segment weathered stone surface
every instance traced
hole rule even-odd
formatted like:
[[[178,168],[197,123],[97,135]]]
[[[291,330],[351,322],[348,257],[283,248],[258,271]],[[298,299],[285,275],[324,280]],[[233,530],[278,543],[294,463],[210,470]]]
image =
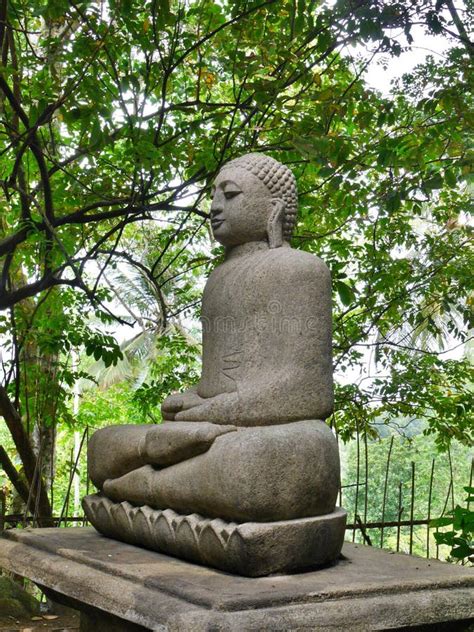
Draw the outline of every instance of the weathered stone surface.
[[[331,282],[328,267],[314,255],[292,249],[289,242],[296,219],[297,207],[296,181],[291,171],[276,160],[261,154],[249,154],[225,164],[215,181],[210,219],[215,238],[226,248],[225,259],[209,276],[202,300],[203,350],[202,374],[199,383],[183,393],[170,395],[162,404],[163,419],[172,422],[149,432],[141,426],[135,436],[130,426],[100,430],[90,444],[91,479],[110,500],[186,514],[194,513],[231,522],[260,522],[283,521],[328,515],[327,525],[331,525],[339,483],[339,460],[335,439],[323,421],[333,412]],[[278,531],[264,532],[270,547]],[[177,554],[193,559],[186,545]],[[333,538],[340,540],[337,528]],[[339,553],[333,546],[333,558]]]
[[[144,456],[139,453],[139,446],[142,439],[144,439],[150,427],[130,424],[129,425],[111,426],[98,430],[91,436],[88,447],[88,461],[89,477],[100,490],[107,478],[115,478],[142,466],[147,462]]]
[[[207,452],[167,468],[159,470],[147,465],[114,480],[107,480],[103,487],[104,493],[113,500],[119,502],[126,500],[135,505],[148,505],[160,509],[170,508],[180,513],[198,513],[208,517],[219,517],[228,521],[259,521],[288,520],[331,513],[334,508],[339,487],[339,458],[336,440],[328,426],[323,421],[307,420],[288,424],[258,428],[247,428],[218,437]]]
[[[263,154],[250,154],[225,164],[215,181],[211,213],[211,222],[215,238],[226,247],[226,260],[211,273],[204,291],[202,306],[203,341],[203,366],[201,379],[196,387],[182,394],[172,396],[163,402],[162,411],[165,419],[181,421],[204,421],[241,426],[271,425],[306,419],[326,419],[333,411],[331,288],[330,274],[326,265],[314,255],[292,249],[289,244],[297,212],[296,182],[290,169]]]
[[[150,428],[138,451],[145,456],[147,463],[160,467],[166,467],[191,458],[208,450],[218,436],[237,431],[235,427],[230,425],[220,426],[205,422],[197,424],[193,423],[172,424],[168,423]]]
[[[271,249],[264,243],[259,242],[236,247],[229,253],[224,262],[213,271],[205,287],[202,306],[203,346],[203,369],[197,392],[203,399],[199,404],[175,414],[175,420],[200,420],[244,426],[270,425],[311,418],[324,419],[330,415],[333,407],[331,342],[331,295],[329,271],[324,263],[313,255],[285,247]]]
[[[220,519],[207,519],[197,514],[181,515],[169,509],[162,511],[146,507],[134,507],[129,502],[114,503],[104,496],[93,495],[84,497],[83,504],[86,515],[95,528],[105,535],[199,563],[247,576],[260,576],[278,572],[296,571],[325,564],[337,558],[341,550],[345,531],[346,511],[339,509],[323,516],[276,522],[249,522],[240,524],[226,522]]]
[[[148,630],[178,632],[221,632],[302,630],[366,632],[370,630],[414,629],[418,626],[434,626],[433,631],[465,629],[474,616],[474,569],[345,543],[340,563],[319,570],[292,575],[275,575],[257,578],[234,576],[103,537],[91,528],[9,530],[0,541],[0,566],[28,577],[71,605],[95,614],[94,620],[100,623],[103,612]]]
[[[94,433],[89,444],[89,476],[98,489],[102,489],[106,479],[116,479],[149,463],[159,467],[166,467],[190,458],[206,451],[217,437],[236,430],[232,425],[220,426],[215,424],[190,422],[179,424],[166,423],[153,426],[122,425],[110,426],[99,430]]]
[[[39,613],[39,602],[31,595],[24,590],[18,583],[7,577],[0,576],[0,618],[5,617],[22,617]]]

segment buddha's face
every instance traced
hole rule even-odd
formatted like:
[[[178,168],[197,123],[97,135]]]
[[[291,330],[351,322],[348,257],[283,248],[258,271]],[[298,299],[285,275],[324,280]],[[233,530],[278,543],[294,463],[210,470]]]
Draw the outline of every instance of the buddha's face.
[[[214,238],[225,246],[233,246],[252,241],[260,241],[266,239],[268,223],[275,201],[266,185],[255,175],[243,168],[235,167],[224,169],[218,174],[213,186],[213,198],[211,208],[211,222]]]

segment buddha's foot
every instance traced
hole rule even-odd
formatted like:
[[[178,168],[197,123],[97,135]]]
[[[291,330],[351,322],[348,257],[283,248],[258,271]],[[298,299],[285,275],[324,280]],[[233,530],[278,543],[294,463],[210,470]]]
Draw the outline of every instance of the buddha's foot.
[[[158,510],[146,506],[136,507],[127,502],[115,503],[100,494],[86,496],[82,501],[87,518],[98,531],[107,536],[187,560],[245,576],[261,576],[278,573],[304,570],[332,562],[338,558],[343,544],[347,512],[338,507],[331,513],[314,517],[272,522],[251,522],[237,523],[205,518],[197,514],[181,515],[170,509]]]

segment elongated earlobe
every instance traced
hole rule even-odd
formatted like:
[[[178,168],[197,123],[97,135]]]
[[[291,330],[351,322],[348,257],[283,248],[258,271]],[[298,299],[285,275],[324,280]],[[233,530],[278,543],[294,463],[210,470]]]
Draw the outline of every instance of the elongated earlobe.
[[[272,201],[273,209],[268,221],[267,227],[267,231],[269,246],[271,248],[277,248],[282,246],[283,242],[283,221],[285,206],[283,201],[279,198],[273,198]]]

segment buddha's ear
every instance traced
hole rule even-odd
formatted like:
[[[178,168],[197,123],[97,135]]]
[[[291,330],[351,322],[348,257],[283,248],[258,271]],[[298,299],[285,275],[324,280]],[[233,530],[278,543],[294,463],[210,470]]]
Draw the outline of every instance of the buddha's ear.
[[[283,242],[283,220],[285,208],[285,204],[281,198],[272,198],[272,210],[267,225],[267,230],[268,240],[270,248],[277,248],[282,246]]]

